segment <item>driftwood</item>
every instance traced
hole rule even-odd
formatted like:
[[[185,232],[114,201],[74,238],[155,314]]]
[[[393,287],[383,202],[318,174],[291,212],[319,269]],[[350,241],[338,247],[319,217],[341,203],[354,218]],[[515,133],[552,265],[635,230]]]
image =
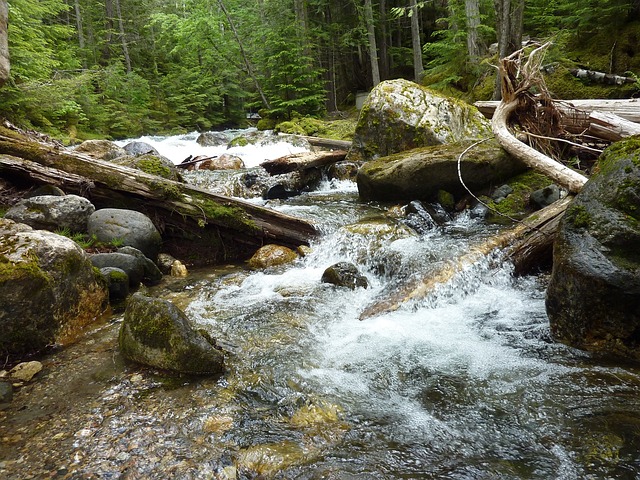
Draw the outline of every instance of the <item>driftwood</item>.
[[[360,321],[376,316],[394,311],[408,301],[424,299],[440,285],[444,284],[451,280],[457,275],[496,249],[506,248],[507,255],[515,265],[517,273],[524,273],[531,269],[532,265],[539,264],[544,257],[550,253],[550,247],[559,221],[570,202],[571,197],[566,197],[532,214],[514,226],[488,239],[481,244],[471,248],[469,252],[454,261],[448,263],[437,271],[432,273],[427,277],[396,288],[391,294],[367,306],[360,315]]]
[[[292,247],[308,243],[317,233],[316,228],[309,222],[240,200],[215,194],[205,190],[122,166],[99,160],[52,145],[28,139],[10,130],[2,129],[0,133],[0,175],[17,183],[49,183],[62,187],[66,192],[82,195],[90,199],[97,208],[130,208],[147,214],[160,230],[171,253],[175,252],[189,262],[201,264],[212,263],[230,259],[245,258],[265,243],[275,243]]]
[[[590,127],[591,122],[589,117],[592,112],[602,112],[613,113],[629,122],[640,123],[640,99],[617,99],[613,100],[601,99],[585,99],[583,100],[553,100],[553,104],[561,113],[561,122],[562,126],[568,133],[579,134],[587,131]],[[500,102],[496,101],[479,101],[474,104],[485,117],[491,119]]]
[[[565,166],[517,139],[509,129],[510,116],[519,108],[525,106],[533,110],[537,109],[542,102],[542,108],[548,109],[550,105],[544,99],[549,98],[540,73],[539,63],[547,44],[532,51],[526,63],[522,64],[522,50],[502,59],[500,63],[500,72],[502,95],[502,100],[495,111],[492,120],[492,129],[497,140],[505,150],[525,163],[530,167],[543,173],[572,193],[578,193],[587,180],[585,176]],[[544,94],[536,97],[530,94],[530,88],[535,87]],[[532,111],[531,116],[536,119],[538,112]],[[545,111],[544,116],[553,118],[549,113]]]
[[[190,155],[190,156],[184,159],[181,163],[176,165],[177,168],[184,169],[191,169],[188,168],[196,165],[207,160],[211,160],[218,157],[216,156],[206,156],[202,155],[194,158]]]
[[[330,165],[345,159],[348,152],[341,150],[326,152],[308,152],[288,155],[276,159],[264,161],[260,165],[271,175],[275,175]]]
[[[612,113],[599,112],[593,111],[589,116],[590,125],[587,134],[612,142],[618,141],[626,137],[640,134],[640,124],[634,123],[620,117]]]
[[[570,73],[577,78],[584,79],[595,82],[610,85],[620,85],[636,83],[636,79],[632,77],[627,77],[590,70],[582,69],[571,69]]]

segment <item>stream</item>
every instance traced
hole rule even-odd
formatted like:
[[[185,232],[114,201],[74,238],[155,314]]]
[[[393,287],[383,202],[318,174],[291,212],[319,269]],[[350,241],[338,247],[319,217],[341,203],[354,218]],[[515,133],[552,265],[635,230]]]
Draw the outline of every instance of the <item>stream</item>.
[[[45,377],[18,392],[11,408],[0,413],[0,436],[5,453],[0,455],[0,475],[4,478],[387,479],[635,479],[640,475],[640,370],[634,366],[604,361],[552,341],[544,306],[546,275],[515,278],[497,253],[466,269],[426,298],[409,302],[394,312],[359,321],[363,308],[412,279],[428,275],[458,258],[495,230],[464,214],[438,228],[419,234],[391,214],[388,205],[360,202],[354,182],[325,180],[318,189],[284,201],[251,200],[316,223],[322,233],[306,256],[285,267],[255,272],[238,263],[192,272],[186,280],[169,278],[148,292],[174,301],[198,327],[208,330],[228,352],[226,373],[219,378],[199,379],[175,378],[121,361],[115,343],[121,315],[115,315],[85,340],[45,360]],[[369,288],[341,289],[319,282],[325,268],[339,261],[353,262],[369,280]],[[251,169],[262,159],[289,152],[238,151]],[[186,177],[208,175],[201,183],[220,181],[214,172],[190,172]],[[170,158],[177,163],[191,153],[186,143]],[[156,141],[174,145],[178,141],[193,142],[194,137]]]

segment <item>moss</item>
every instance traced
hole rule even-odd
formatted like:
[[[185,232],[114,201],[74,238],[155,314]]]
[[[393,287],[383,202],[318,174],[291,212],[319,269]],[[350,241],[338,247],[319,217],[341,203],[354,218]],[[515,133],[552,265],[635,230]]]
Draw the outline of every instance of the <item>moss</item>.
[[[272,130],[275,128],[276,124],[276,120],[269,118],[261,118],[257,123],[257,129],[262,131],[267,130]]]
[[[207,220],[215,220],[214,223],[222,225],[242,231],[253,233],[259,232],[260,228],[256,224],[243,209],[236,207],[215,202],[210,199],[195,193],[194,198],[198,201],[197,205],[202,211]]]
[[[234,147],[243,147],[249,145],[249,143],[248,139],[242,136],[237,136],[239,137],[234,138],[229,142],[228,146],[229,148]]]
[[[447,210],[452,211],[455,207],[455,199],[452,194],[448,192],[443,190],[439,190],[437,196],[437,200],[440,205]]]
[[[172,172],[169,166],[165,165],[159,157],[153,156],[147,156],[144,158],[139,159],[136,163],[137,167],[142,171],[148,174],[156,175],[167,179],[172,178]]]
[[[567,209],[565,216],[567,222],[571,222],[577,228],[587,228],[590,226],[592,219],[590,215],[587,211],[584,205],[576,204],[575,203]]]
[[[487,203],[492,212],[497,212],[497,214],[493,214],[487,219],[491,222],[498,223],[503,223],[506,216],[514,218],[523,218],[529,211],[529,196],[534,191],[548,186],[552,181],[547,177],[539,173],[530,170],[517,176],[506,182],[513,190],[508,196],[498,203],[493,200]]]

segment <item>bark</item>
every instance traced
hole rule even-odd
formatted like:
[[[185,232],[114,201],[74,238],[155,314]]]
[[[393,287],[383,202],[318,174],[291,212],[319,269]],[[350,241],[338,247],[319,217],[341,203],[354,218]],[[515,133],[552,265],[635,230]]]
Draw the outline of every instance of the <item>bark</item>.
[[[163,235],[165,246],[172,254],[177,253],[178,258],[190,258],[197,264],[210,264],[230,259],[247,258],[265,243],[276,243],[294,248],[309,241],[317,232],[314,226],[308,222],[237,199],[214,194],[206,190],[173,181],[62,149],[58,146],[29,140],[3,128],[0,134],[0,171],[5,178],[20,183],[27,181],[57,184],[68,192],[86,196],[98,208],[126,208],[141,211],[151,218]],[[16,157],[22,160],[16,165]]]
[[[380,77],[378,61],[378,52],[375,33],[375,27],[371,0],[365,0],[364,7],[364,12],[369,44],[369,53],[371,64],[371,71],[373,87],[377,86],[380,82]]]
[[[435,290],[437,286],[446,283],[494,250],[515,245],[507,250],[507,254],[518,267],[520,272],[524,272],[531,264],[540,261],[539,256],[544,254],[544,250],[531,245],[533,241],[540,242],[543,234],[543,245],[548,245],[553,239],[559,220],[569,204],[571,199],[567,197],[531,215],[513,227],[502,232],[490,238],[481,244],[474,247],[466,254],[436,271],[431,273],[423,279],[397,288],[389,295],[378,300],[364,309],[359,318],[363,320],[396,310],[409,301],[424,299]],[[535,262],[530,262],[534,256],[538,256]]]
[[[465,0],[465,11],[467,27],[467,45],[469,60],[471,64],[477,64],[482,53],[479,40],[478,29],[480,25],[480,13],[478,0]]]
[[[379,32],[378,38],[379,38],[378,46],[379,60],[379,67],[381,80],[385,80],[390,78],[390,62],[388,50],[388,42],[389,34],[387,26],[387,4],[386,0],[380,0],[379,5],[379,16],[380,20],[379,24],[380,26],[378,30]]]
[[[342,150],[329,152],[307,153],[294,154],[267,161],[260,164],[270,175],[275,175],[330,165],[341,161],[345,159],[347,152]]]
[[[83,68],[86,68],[86,60],[84,56],[85,42],[82,17],[79,0],[74,0],[74,4],[76,23],[76,28],[78,36],[78,44],[81,52],[82,58]]]
[[[414,79],[416,83],[420,83],[421,80],[424,73],[424,69],[422,57],[422,45],[420,35],[418,9],[416,0],[410,0],[410,12],[412,44],[414,71]]]
[[[2,87],[10,77],[10,61],[8,45],[8,7],[7,0],[0,0],[0,87]]]
[[[494,5],[496,16],[496,30],[498,41],[498,49],[499,59],[505,58],[514,52],[520,49],[522,44],[523,19],[524,15],[524,0],[494,0]],[[493,100],[500,100],[502,94],[498,75],[494,92]]]

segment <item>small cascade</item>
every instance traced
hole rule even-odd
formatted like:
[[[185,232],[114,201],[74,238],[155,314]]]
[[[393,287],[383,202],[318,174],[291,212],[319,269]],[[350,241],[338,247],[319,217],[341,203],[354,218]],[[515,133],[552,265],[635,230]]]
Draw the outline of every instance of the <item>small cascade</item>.
[[[138,442],[136,429],[126,430],[126,424],[150,425],[165,448],[179,452],[180,461],[165,466],[187,478],[260,478],[455,479],[486,478],[520,479],[631,478],[640,470],[639,370],[601,364],[587,355],[551,341],[544,305],[544,277],[515,278],[497,251],[464,268],[424,297],[403,303],[399,308],[360,321],[361,312],[370,304],[453,263],[496,230],[464,214],[442,225],[418,232],[389,212],[388,206],[360,202],[354,182],[325,180],[318,189],[286,200],[253,200],[316,223],[322,233],[307,255],[286,266],[257,272],[235,266],[207,273],[180,292],[181,305],[199,328],[204,328],[227,349],[227,373],[216,382],[191,383],[165,393],[155,387],[150,398],[164,406],[148,416],[149,400],[141,394],[135,408],[114,414],[91,431],[92,439],[76,439],[84,455],[93,455],[108,463],[91,445],[106,445],[112,436]],[[325,269],[336,262],[351,262],[368,279],[368,288],[347,289],[320,282]],[[104,394],[106,398],[129,387],[121,383]],[[147,463],[143,473],[153,477],[161,473]],[[228,471],[237,471],[237,477],[221,477]]]

